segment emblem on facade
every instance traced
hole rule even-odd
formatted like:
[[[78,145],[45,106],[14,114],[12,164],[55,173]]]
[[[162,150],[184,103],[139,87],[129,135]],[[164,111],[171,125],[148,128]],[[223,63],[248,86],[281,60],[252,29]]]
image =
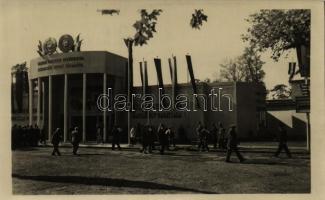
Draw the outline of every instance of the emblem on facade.
[[[57,42],[55,38],[49,37],[51,38],[46,39],[43,46],[44,53],[47,55],[49,55],[53,54],[56,50],[57,46]]]
[[[67,53],[65,52],[73,51],[74,47],[74,41],[71,35],[66,34],[66,35],[61,36],[59,40],[59,48],[62,52]]]
[[[45,40],[43,44],[40,40],[39,42],[37,51],[40,56],[44,58],[45,56],[55,54],[53,53],[58,53],[57,48],[59,45],[59,49],[64,53],[66,53],[70,51],[80,51],[82,40],[80,40],[80,37],[78,33],[78,35],[75,39],[75,41],[71,35],[65,34],[66,35],[62,35],[59,40],[59,43],[57,43],[56,39],[51,37]]]

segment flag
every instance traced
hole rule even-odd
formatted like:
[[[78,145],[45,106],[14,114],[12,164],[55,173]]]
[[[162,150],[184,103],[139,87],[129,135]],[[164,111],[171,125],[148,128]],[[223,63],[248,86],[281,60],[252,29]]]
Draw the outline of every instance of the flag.
[[[299,70],[302,77],[309,77],[310,75],[310,47],[306,47],[305,45],[302,45],[297,48],[296,49],[298,60]]]
[[[157,58],[155,58],[154,61],[156,68],[157,73],[158,83],[159,88],[161,88],[163,93],[164,93],[164,87],[162,75],[161,62],[161,60]]]
[[[143,94],[145,95],[147,92],[148,85],[148,81],[147,66],[147,61],[144,61],[144,70],[143,75],[144,73],[143,82]]]
[[[173,72],[175,85],[176,87],[178,82],[177,79],[177,63],[176,56],[173,57],[174,63],[174,67],[173,71],[174,73]]]
[[[172,67],[173,69],[172,63],[170,58],[168,58],[169,68],[171,80],[172,83],[173,81],[173,70]]]
[[[192,66],[191,56],[190,55],[186,55],[186,59],[188,67],[188,69],[190,76],[192,86],[193,90],[193,93],[196,94],[197,94],[197,90],[195,81],[194,74]],[[200,108],[200,106],[197,98],[196,97],[196,102],[198,107]]]
[[[187,60],[188,69],[190,76],[192,86],[194,94],[197,94],[197,90],[195,81],[194,74],[192,66],[191,56],[190,55],[186,55],[186,62]]]
[[[140,68],[140,75],[142,87],[144,87],[144,82],[143,75],[143,71],[142,62],[139,62]]]

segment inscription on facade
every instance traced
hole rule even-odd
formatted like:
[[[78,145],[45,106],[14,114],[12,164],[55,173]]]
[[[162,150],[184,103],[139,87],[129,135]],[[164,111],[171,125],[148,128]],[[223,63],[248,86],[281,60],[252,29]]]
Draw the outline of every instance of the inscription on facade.
[[[71,68],[80,67],[84,67],[83,63],[79,61],[84,61],[84,57],[77,56],[75,57],[71,57],[52,59],[46,60],[38,62],[38,71],[44,71],[56,69]],[[44,66],[44,65],[48,65],[49,66]],[[66,62],[68,63],[65,63]]]

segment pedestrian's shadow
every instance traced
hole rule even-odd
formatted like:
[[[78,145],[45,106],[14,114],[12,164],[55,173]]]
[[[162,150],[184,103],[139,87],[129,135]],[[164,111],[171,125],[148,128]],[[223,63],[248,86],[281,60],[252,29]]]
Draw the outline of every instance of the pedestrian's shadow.
[[[288,163],[285,163],[278,160],[279,161],[276,161],[268,159],[248,159],[241,163],[242,164],[247,164],[262,165],[288,165]]]
[[[80,153],[76,155],[79,156],[93,156],[100,155],[98,156],[106,155],[102,153]]]
[[[195,189],[176,186],[168,185],[159,183],[143,181],[129,180],[125,179],[107,178],[96,177],[74,176],[32,176],[26,175],[12,174],[12,177],[15,178],[26,180],[42,181],[58,183],[67,183],[76,184],[93,185],[104,186],[117,187],[140,188],[145,189],[160,190],[164,190],[177,191],[180,193],[189,193],[187,192],[195,193],[212,194],[216,194],[216,192],[212,192]]]
[[[16,148],[11,151],[35,151],[40,150],[36,147],[18,147],[20,148]]]

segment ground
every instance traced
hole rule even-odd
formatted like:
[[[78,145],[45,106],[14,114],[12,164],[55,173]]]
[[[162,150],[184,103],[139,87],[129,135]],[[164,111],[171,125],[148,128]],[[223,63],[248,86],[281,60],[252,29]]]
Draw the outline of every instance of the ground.
[[[225,153],[221,151],[200,152],[181,149],[174,151],[168,151],[166,155],[159,155],[157,151],[152,154],[141,154],[136,148],[111,151],[109,148],[94,148],[84,147],[79,150],[80,156],[73,156],[69,147],[61,148],[62,156],[51,156],[51,147],[37,147],[17,150],[13,151],[13,169],[12,173],[13,179],[13,194],[159,194],[212,193],[216,194],[223,193],[310,193],[310,155],[299,148],[292,149],[293,158],[287,159],[284,153],[278,158],[272,156],[275,149],[269,148],[243,148],[242,153],[248,161],[244,163],[239,163],[235,155],[232,156],[232,163],[225,163]]]

